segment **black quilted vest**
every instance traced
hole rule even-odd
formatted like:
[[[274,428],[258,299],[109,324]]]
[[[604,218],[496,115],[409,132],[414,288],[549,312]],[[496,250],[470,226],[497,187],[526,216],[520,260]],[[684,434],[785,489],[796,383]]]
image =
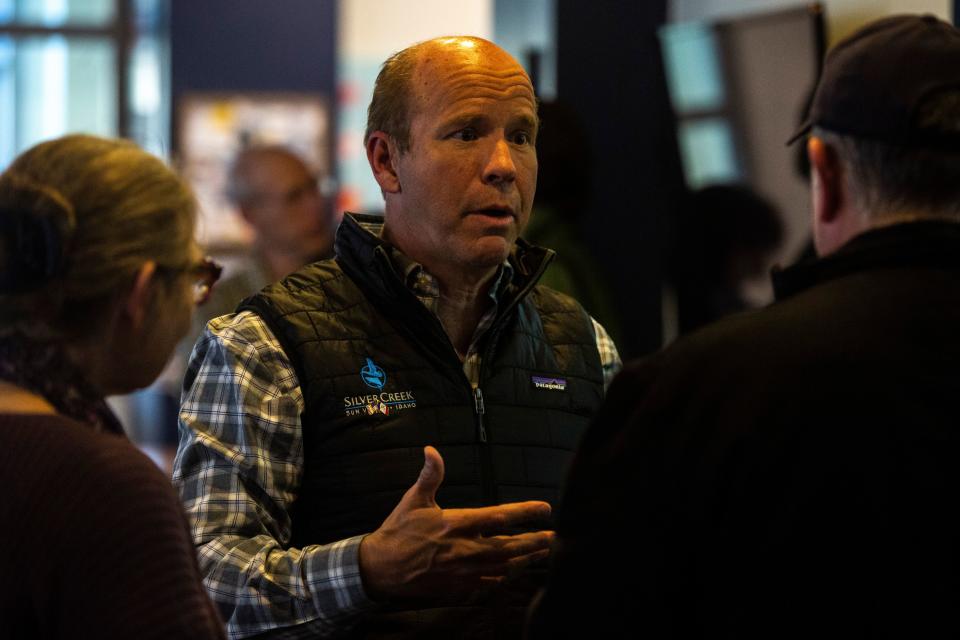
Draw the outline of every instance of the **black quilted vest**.
[[[303,416],[304,470],[300,493],[292,508],[292,547],[325,543],[376,530],[416,479],[423,463],[422,446],[433,444],[444,458],[446,475],[436,499],[441,507],[475,507],[536,498],[555,505],[574,449],[601,401],[603,388],[601,365],[590,318],[571,298],[535,285],[553,253],[521,242],[511,257],[515,276],[501,297],[497,317],[483,342],[479,389],[472,390],[459,359],[440,322],[405,285],[394,268],[383,241],[360,226],[352,217],[346,215],[337,235],[337,258],[311,264],[244,302],[240,307],[260,314],[292,360],[306,404]],[[414,633],[441,621],[419,611],[416,619],[403,622]],[[461,621],[447,620],[440,627],[459,626],[458,636],[472,636]]]

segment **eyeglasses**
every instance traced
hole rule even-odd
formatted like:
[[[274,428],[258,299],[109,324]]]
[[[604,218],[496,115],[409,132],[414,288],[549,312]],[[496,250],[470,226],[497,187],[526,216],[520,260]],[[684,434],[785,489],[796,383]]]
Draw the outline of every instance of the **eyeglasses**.
[[[310,177],[299,184],[282,193],[260,193],[252,195],[250,199],[251,203],[258,206],[292,206],[308,195],[319,196],[320,193],[318,181],[315,177]]]
[[[193,297],[195,305],[199,306],[208,301],[211,295],[213,287],[220,277],[224,268],[209,257],[205,257],[196,264],[188,268],[186,272],[197,279],[193,282]]]

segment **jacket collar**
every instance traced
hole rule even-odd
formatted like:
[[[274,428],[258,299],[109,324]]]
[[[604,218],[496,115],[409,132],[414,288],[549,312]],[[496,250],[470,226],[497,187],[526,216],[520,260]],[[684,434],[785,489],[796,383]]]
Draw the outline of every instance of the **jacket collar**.
[[[390,245],[379,235],[383,225],[383,217],[374,215],[345,213],[336,234],[335,243],[336,259],[350,275],[358,275],[365,272],[379,275],[374,285],[381,294],[392,298],[396,296],[396,287],[403,284],[403,278],[390,259]],[[509,300],[513,295],[524,296],[540,278],[556,254],[552,250],[533,245],[519,238],[508,259],[512,267],[512,281],[505,287],[504,301]]]
[[[782,270],[775,269],[772,275],[775,298],[780,301],[820,283],[867,270],[890,267],[914,267],[921,266],[960,269],[960,223],[936,220],[891,225],[871,230],[855,237],[831,255],[821,258],[808,260]]]

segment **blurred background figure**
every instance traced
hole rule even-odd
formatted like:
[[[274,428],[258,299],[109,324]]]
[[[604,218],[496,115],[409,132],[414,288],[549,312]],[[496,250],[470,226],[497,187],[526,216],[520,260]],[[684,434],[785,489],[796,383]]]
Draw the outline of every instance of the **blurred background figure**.
[[[680,209],[677,224],[677,238],[668,272],[668,279],[674,290],[679,333],[683,334],[730,314],[761,306],[772,300],[772,290],[769,283],[769,272],[784,235],[780,214],[772,204],[746,185],[712,185],[690,193]]]
[[[178,367],[163,376],[172,383],[173,394],[179,402],[179,388],[186,359],[208,320],[234,311],[241,300],[309,263],[332,255],[334,235],[341,217],[320,194],[317,178],[301,157],[286,147],[277,145],[254,145],[240,151],[231,164],[228,175],[227,196],[252,231],[252,244],[240,254],[222,256],[225,264],[224,276],[209,300],[195,317],[192,329],[176,352],[184,357]]]
[[[309,263],[332,254],[334,234],[340,219],[320,194],[316,177],[299,156],[283,146],[253,146],[240,152],[230,168],[228,195],[244,219],[254,230],[253,264],[263,277],[245,296]]]
[[[178,346],[171,362],[155,385],[122,403],[130,417],[134,439],[143,444],[163,469],[169,471],[177,440],[177,417],[182,379],[189,356],[195,342],[210,319],[233,312],[240,301],[304,265],[332,255],[334,234],[341,218],[319,192],[317,179],[302,158],[286,147],[277,145],[254,145],[241,151],[232,162],[228,175],[227,196],[253,232],[253,243],[244,253],[221,256],[225,266],[223,277],[209,299],[194,317],[190,330]]]
[[[533,211],[524,238],[533,243],[556,251],[557,255],[539,283],[569,295],[582,304],[586,310],[602,324],[617,342],[619,335],[619,315],[614,305],[609,283],[590,249],[583,241],[583,216],[589,209],[592,190],[592,161],[590,144],[575,112],[564,104],[556,102],[541,102],[538,111],[542,126],[537,136],[538,172],[537,188]]]
[[[0,617],[3,637],[223,638],[222,626],[203,589],[181,507],[167,479],[123,435],[121,426],[103,398],[147,385],[159,374],[176,343],[188,331],[192,307],[209,292],[219,268],[203,258],[193,240],[196,205],[190,189],[160,161],[129,142],[75,135],[53,140],[26,150],[0,177],[0,478],[6,494],[0,505],[1,575],[9,577],[0,588]]]

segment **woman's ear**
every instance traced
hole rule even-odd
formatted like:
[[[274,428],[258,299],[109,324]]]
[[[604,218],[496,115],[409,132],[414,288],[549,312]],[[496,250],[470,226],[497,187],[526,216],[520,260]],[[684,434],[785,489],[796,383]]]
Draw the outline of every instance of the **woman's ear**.
[[[138,330],[142,328],[151,309],[151,305],[153,284],[156,280],[157,266],[155,262],[151,260],[144,263],[137,272],[132,286],[122,306],[123,311],[133,329]]]

